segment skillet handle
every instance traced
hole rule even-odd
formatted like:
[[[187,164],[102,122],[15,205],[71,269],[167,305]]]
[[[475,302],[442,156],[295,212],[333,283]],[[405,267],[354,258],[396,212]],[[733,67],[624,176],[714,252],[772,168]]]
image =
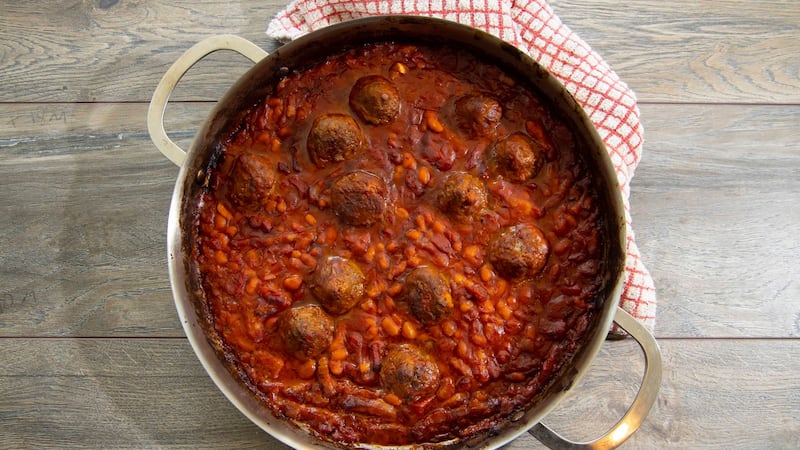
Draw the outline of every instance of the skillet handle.
[[[635,339],[645,354],[645,370],[641,386],[637,395],[629,409],[619,422],[606,432],[604,436],[591,442],[577,443],[564,438],[541,423],[536,424],[528,432],[551,449],[609,449],[618,447],[637,430],[655,402],[662,379],[662,367],[661,352],[652,334],[634,318],[618,306],[615,316],[614,321]]]
[[[182,149],[169,138],[164,128],[163,118],[168,100],[178,82],[187,72],[193,66],[207,55],[219,50],[232,50],[246,57],[255,63],[266,57],[268,53],[248,40],[234,35],[218,35],[206,39],[194,45],[176,60],[163,76],[154,93],[149,106],[147,118],[148,129],[151,139],[156,147],[170,160],[177,165],[181,167],[186,157],[186,151]]]

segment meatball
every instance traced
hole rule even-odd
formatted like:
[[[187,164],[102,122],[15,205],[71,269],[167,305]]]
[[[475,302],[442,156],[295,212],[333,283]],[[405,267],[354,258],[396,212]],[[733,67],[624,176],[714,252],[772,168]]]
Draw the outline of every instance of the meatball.
[[[455,102],[455,112],[458,125],[464,131],[476,137],[491,136],[502,117],[503,111],[501,105],[494,99],[479,94],[477,95],[467,95],[460,98]]]
[[[527,224],[521,224],[504,228],[490,242],[488,250],[488,260],[500,276],[512,280],[533,276],[542,270],[548,258],[549,246],[547,241],[540,229],[533,225]]]
[[[292,308],[282,314],[279,324],[279,333],[285,350],[296,357],[302,359],[316,358],[328,349],[333,338],[334,322],[318,305],[305,305]]]
[[[450,314],[453,310],[454,306],[449,285],[446,279],[435,269],[422,265],[410,273],[405,281],[401,298],[408,304],[413,315],[423,324],[436,323]]]
[[[374,125],[386,124],[394,120],[400,112],[400,103],[399,92],[392,82],[378,75],[364,76],[358,80],[350,92],[349,101],[350,107],[365,121]]]
[[[241,206],[257,206],[265,200],[271,192],[276,180],[276,172],[271,166],[267,159],[250,153],[242,153],[234,162],[229,175],[228,196],[232,203]]]
[[[363,139],[361,130],[353,118],[348,115],[340,114],[327,114],[316,118],[313,123],[307,139],[307,148],[309,156],[313,163],[320,167],[324,166],[329,163],[343,161],[354,156],[360,148]]]
[[[328,313],[336,315],[343,314],[355,306],[361,299],[364,293],[365,277],[358,265],[354,262],[348,259],[336,256],[329,256],[319,263],[311,278],[310,289],[311,293]]]
[[[516,182],[523,182],[535,176],[541,167],[543,160],[543,149],[538,144],[523,133],[515,133],[498,141],[488,153],[489,159],[487,166],[492,173]]]
[[[413,399],[433,394],[438,387],[440,374],[437,364],[429,355],[424,353],[416,347],[408,344],[390,346],[382,361],[379,375],[382,386],[402,399]]]
[[[468,173],[454,173],[447,178],[439,191],[437,200],[439,208],[448,215],[457,219],[466,219],[477,215],[487,206],[487,194],[485,185],[480,179]]]
[[[331,205],[334,212],[344,224],[355,226],[367,226],[382,220],[386,209],[387,188],[383,180],[371,173],[364,171],[355,171],[346,174],[339,178],[333,185],[331,189]]]

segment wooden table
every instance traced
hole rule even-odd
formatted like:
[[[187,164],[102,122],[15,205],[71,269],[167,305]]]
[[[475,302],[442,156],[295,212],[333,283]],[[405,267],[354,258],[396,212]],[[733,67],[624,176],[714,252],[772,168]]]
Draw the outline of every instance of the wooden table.
[[[156,151],[147,134],[144,118],[150,97],[161,75],[186,48],[212,34],[235,33],[272,50],[279,45],[262,34],[268,21],[283,5],[281,1],[82,1],[56,0],[47,2],[4,2],[0,7],[0,357],[0,448],[93,447],[284,448],[242,416],[217,390],[190,349],[173,306],[166,266],[166,219],[177,168]],[[653,1],[552,1],[561,18],[599,51],[638,94],[646,132],[645,153],[632,184],[632,216],[638,242],[659,290],[657,333],[664,357],[664,378],[658,403],[625,448],[800,448],[800,183],[800,3],[793,1]],[[589,376],[544,422],[574,439],[594,438],[622,415],[637,389],[644,363],[636,345],[628,340],[606,343]],[[213,103],[251,64],[233,54],[216,54],[193,68],[174,94],[166,124],[180,144],[186,147]],[[509,448],[541,447],[531,437],[516,440]]]

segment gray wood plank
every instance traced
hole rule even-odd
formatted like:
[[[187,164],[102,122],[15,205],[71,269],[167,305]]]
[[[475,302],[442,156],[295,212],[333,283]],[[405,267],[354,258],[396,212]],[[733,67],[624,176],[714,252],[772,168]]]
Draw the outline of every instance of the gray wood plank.
[[[685,106],[645,105],[642,110],[646,132],[644,156],[632,183],[633,224],[645,261],[653,273],[660,298],[657,331],[660,336],[756,336],[767,337],[800,336],[800,267],[797,231],[800,227],[800,150],[796,135],[796,124],[800,116],[800,107]]]
[[[264,35],[267,22],[286,2],[278,0],[251,2],[205,1],[79,2],[71,0],[56,0],[43,5],[35,5],[24,2],[4,2],[0,9],[0,39],[4,44],[4,55],[0,62],[4,82],[0,88],[0,101],[66,102],[83,101],[141,101],[149,99],[158,81],[169,66],[190,46],[206,37],[228,33],[240,35],[271,49],[278,45]],[[252,65],[242,57],[227,51],[209,59],[209,64],[201,64],[188,76],[198,85],[189,93],[176,92],[176,99],[217,99],[226,87],[226,77],[233,81]]]
[[[6,124],[0,137],[0,183],[3,193],[0,199],[2,229],[12,231],[1,234],[0,245],[4,253],[0,267],[0,335],[136,335],[140,334],[183,335],[172,304],[166,265],[166,218],[177,169],[151,146],[144,130],[144,105],[62,104],[0,106],[0,123]]]
[[[73,447],[112,448],[285,448],[248,421],[218,392],[183,339],[1,339],[0,350],[6,362],[0,369],[0,447],[67,448]],[[800,425],[795,419],[800,411],[800,392],[796,375],[800,367],[800,340],[662,340],[664,359],[664,379],[659,399],[640,430],[622,447],[630,449],[669,448],[798,448]],[[637,346],[631,340],[606,342],[586,377],[543,422],[565,435],[577,440],[597,437],[623,414],[636,391],[644,365]],[[525,435],[506,448],[512,449],[543,448],[533,439]],[[755,380],[753,373],[769,374]]]
[[[792,0],[701,2],[689,0],[658,2],[647,0],[631,0],[623,3],[603,0],[551,0],[551,4],[559,17],[597,51],[635,91],[642,102],[756,103],[798,103],[800,99],[800,60],[793,55],[800,54],[800,3]]]
[[[0,234],[4,256],[0,269],[0,336],[182,336],[172,304],[165,259],[166,216],[177,169],[155,150],[144,131],[144,104],[0,105],[0,172],[0,209],[14,213],[0,215],[0,228],[15,232]],[[798,106],[761,106],[643,105],[646,134],[645,154],[631,186],[634,227],[644,258],[655,279],[660,301],[656,333],[665,337],[796,337],[800,335],[800,299],[798,245],[794,230],[800,229],[800,179],[800,153],[794,131],[800,111]],[[187,148],[211,103],[174,103],[168,109],[168,129]]]
[[[0,101],[62,102],[85,101],[147,101],[161,76],[182,52],[204,37],[231,32],[252,40],[270,52],[279,45],[263,34],[268,20],[287,3],[280,0],[257,2],[204,1],[82,2],[59,0],[42,5],[25,1],[0,4],[0,39],[4,44],[0,68],[4,81],[0,87]],[[800,99],[798,70],[800,7],[792,0],[710,2],[700,3],[689,0],[666,2],[633,0],[620,7],[618,2],[604,0],[551,2],[562,20],[602,54],[644,102],[682,102],[797,103]],[[174,98],[181,100],[215,100],[251,65],[242,56],[221,53],[199,63],[186,78],[194,82],[190,90],[179,86]]]

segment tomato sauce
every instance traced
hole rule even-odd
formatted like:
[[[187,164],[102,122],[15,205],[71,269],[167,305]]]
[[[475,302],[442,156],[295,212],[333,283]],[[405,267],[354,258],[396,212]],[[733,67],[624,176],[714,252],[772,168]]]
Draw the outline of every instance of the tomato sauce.
[[[529,407],[573,358],[590,329],[602,303],[608,229],[596,191],[597,181],[580,157],[572,132],[535,92],[497,68],[457,49],[376,43],[335,55],[302,70],[286,73],[273,91],[244,114],[215,155],[198,207],[193,254],[202,295],[216,333],[235,372],[277,416],[304,424],[318,437],[341,444],[363,443],[395,445],[461,441],[496,429]],[[363,78],[372,77],[361,92],[351,93]]]

